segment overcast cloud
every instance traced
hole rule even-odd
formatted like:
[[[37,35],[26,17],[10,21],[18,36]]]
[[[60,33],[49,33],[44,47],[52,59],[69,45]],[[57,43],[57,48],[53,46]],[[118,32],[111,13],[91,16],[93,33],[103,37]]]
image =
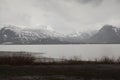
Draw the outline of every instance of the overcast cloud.
[[[26,26],[32,28],[34,28],[39,25],[47,25],[51,26],[54,30],[65,33],[68,33],[76,31],[81,31],[92,30],[101,28],[104,24],[111,24],[116,26],[120,26],[120,0],[0,0],[0,25],[9,24],[18,25],[23,27]]]

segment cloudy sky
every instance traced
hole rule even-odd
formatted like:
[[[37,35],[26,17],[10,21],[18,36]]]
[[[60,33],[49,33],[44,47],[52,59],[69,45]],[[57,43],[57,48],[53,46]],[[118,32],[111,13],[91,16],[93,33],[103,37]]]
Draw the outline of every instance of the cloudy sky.
[[[0,0],[0,25],[9,24],[16,25],[24,27],[26,26],[30,28],[38,28],[39,25],[48,25],[51,30],[52,28],[57,31],[65,33],[68,33],[76,31],[82,31],[93,30],[101,28],[103,24],[111,24],[116,26],[120,26],[120,0]]]

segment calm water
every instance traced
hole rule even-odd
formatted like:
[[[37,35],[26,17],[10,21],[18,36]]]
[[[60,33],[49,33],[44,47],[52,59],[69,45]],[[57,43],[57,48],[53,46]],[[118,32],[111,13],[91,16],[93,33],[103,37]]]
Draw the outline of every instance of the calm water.
[[[89,59],[98,58],[104,56],[111,56],[109,57],[113,56],[116,57],[120,56],[120,45],[118,44],[87,44],[81,45],[82,44],[78,45],[0,45],[0,51],[24,51],[35,52],[39,52],[46,53],[42,55],[44,56],[58,58],[65,57],[80,56],[81,56],[82,59]]]

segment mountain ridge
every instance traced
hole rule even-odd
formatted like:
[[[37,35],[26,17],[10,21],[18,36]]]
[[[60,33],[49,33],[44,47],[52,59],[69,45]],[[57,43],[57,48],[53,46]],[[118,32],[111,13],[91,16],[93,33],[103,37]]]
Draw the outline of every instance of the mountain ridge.
[[[75,33],[73,33],[68,35],[64,35],[53,30],[50,30],[46,28],[48,27],[41,29],[43,28],[37,29],[23,29],[13,25],[7,25],[9,26],[4,26],[4,27],[0,29],[0,44],[114,44],[118,43],[119,45],[120,41],[120,28],[114,27],[116,26],[108,25],[104,25],[100,30],[96,31],[80,33],[81,32]]]

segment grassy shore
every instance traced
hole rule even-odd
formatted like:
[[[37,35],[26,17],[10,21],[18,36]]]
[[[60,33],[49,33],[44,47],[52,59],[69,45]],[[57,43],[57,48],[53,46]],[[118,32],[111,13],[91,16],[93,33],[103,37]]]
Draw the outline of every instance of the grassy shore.
[[[14,52],[14,54],[10,55],[4,55],[6,56],[1,55],[0,58],[0,80],[120,80],[120,58],[114,59],[116,58],[103,57],[99,59],[97,59],[86,61],[83,60],[78,57],[74,57],[70,59],[60,59],[58,60],[50,58],[42,58],[44,57],[39,58],[39,61],[36,61],[37,58],[30,54],[26,52]],[[1,52],[0,54],[2,54]]]

